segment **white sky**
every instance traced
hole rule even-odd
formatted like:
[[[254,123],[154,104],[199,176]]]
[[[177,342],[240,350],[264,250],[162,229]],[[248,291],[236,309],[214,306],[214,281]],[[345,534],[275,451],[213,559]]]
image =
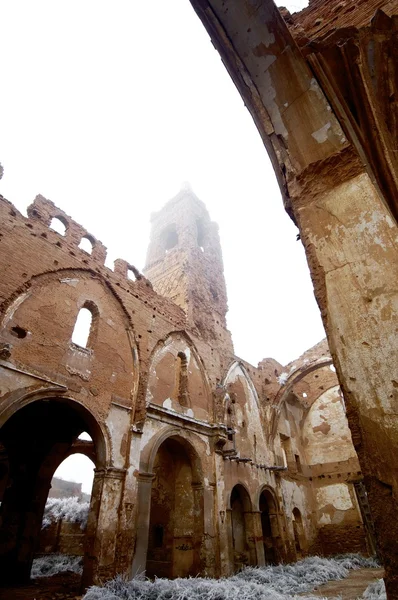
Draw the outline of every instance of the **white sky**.
[[[154,0],[147,2],[132,0],[1,0],[0,36],[2,96],[1,101],[0,160],[6,170],[0,184],[0,192],[23,212],[39,192],[52,200],[109,247],[107,265],[120,256],[142,270],[149,236],[149,216],[179,191],[182,181],[189,181],[220,227],[229,302],[228,324],[233,336],[236,353],[253,364],[270,355],[285,364],[325,337],[301,243],[296,241],[297,230],[285,212],[270,162],[250,116],[188,0]],[[292,12],[308,4],[303,0],[284,3]]]

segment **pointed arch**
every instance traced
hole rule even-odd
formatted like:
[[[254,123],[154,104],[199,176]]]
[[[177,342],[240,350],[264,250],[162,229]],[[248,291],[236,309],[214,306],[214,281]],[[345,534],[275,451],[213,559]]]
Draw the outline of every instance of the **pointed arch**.
[[[152,401],[156,404],[175,402],[180,406],[191,410],[196,408],[200,411],[210,412],[211,391],[204,364],[191,338],[183,331],[172,331],[156,343],[150,355],[147,383],[145,393],[145,400],[147,408]],[[196,366],[197,372],[191,366]]]
[[[255,400],[258,407],[260,406],[258,395],[255,387],[248,373],[246,368],[243,363],[239,360],[234,360],[229,367],[223,380],[222,384],[225,388],[227,386],[231,378],[234,371],[236,370],[240,370],[247,383],[248,386]]]
[[[284,384],[282,384],[276,395],[274,402],[274,410],[273,410],[270,423],[269,434],[270,439],[274,438],[277,432],[277,427],[283,404],[285,403],[291,392],[294,386],[312,372],[327,366],[333,365],[333,361],[331,357],[321,357],[312,363],[303,365],[289,374]]]

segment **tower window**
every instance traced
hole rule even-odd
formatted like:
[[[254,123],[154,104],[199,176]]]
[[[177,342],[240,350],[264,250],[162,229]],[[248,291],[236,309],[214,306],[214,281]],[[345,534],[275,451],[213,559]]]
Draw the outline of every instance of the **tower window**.
[[[178,242],[178,236],[175,225],[173,225],[169,227],[163,232],[162,238],[163,242],[163,246],[166,252],[166,253],[176,246],[177,246]]]
[[[200,249],[204,252],[204,244],[205,236],[203,224],[202,220],[198,219],[196,220],[197,232],[197,243]]]

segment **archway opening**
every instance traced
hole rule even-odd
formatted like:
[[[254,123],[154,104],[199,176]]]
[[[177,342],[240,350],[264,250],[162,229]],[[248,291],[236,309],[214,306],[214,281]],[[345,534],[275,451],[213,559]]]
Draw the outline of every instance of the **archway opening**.
[[[305,553],[306,545],[306,540],[302,518],[300,510],[296,506],[293,510],[292,515],[293,525],[295,544],[296,554],[298,559],[302,558]]]
[[[234,558],[234,569],[237,571],[254,562],[253,559],[249,539],[251,532],[251,527],[250,518],[252,514],[251,501],[248,493],[242,485],[238,484],[232,489],[230,501],[233,550]]]
[[[75,573],[78,577],[82,572],[85,541],[95,465],[92,459],[77,451],[65,459],[59,466],[53,475],[43,517],[38,547],[36,551],[31,573],[32,578],[46,577],[69,571]],[[73,445],[72,449],[81,442],[79,437]]]
[[[29,580],[34,556],[40,552],[40,535],[45,506],[50,491],[52,478],[60,464],[69,456],[79,451],[80,445],[85,444],[84,454],[90,458],[96,466],[103,463],[105,454],[104,443],[100,430],[92,415],[76,402],[60,398],[34,401],[15,412],[5,423],[0,430],[0,444],[2,464],[8,467],[0,469],[0,490],[2,494],[0,512],[0,559],[2,564],[0,583],[16,583],[20,584]],[[82,432],[87,432],[93,441],[77,439]]]
[[[149,577],[165,577],[170,578],[195,576],[201,572],[200,559],[200,549],[203,536],[203,487],[194,464],[193,448],[191,453],[185,441],[176,437],[172,437],[165,440],[158,449],[152,470],[155,476],[152,485],[150,518],[146,572]]]
[[[267,490],[265,490],[261,493],[259,507],[261,515],[262,537],[263,541],[265,564],[276,564],[278,561],[278,556],[276,538],[279,537],[279,530],[277,516],[277,509],[275,500],[272,494]]]

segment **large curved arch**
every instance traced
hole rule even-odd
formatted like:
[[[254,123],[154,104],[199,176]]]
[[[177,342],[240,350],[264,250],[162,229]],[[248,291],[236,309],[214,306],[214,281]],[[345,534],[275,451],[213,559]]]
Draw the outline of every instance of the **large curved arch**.
[[[207,375],[205,366],[203,361],[193,341],[186,331],[180,330],[173,330],[169,332],[165,336],[157,341],[150,353],[149,362],[150,368],[153,364],[154,358],[161,349],[168,345],[168,343],[172,343],[174,337],[179,337],[184,339],[193,353],[195,359],[199,365],[202,376],[207,388],[208,393],[210,393],[210,384]]]
[[[290,373],[285,383],[280,388],[275,397],[269,432],[270,439],[274,438],[276,434],[278,422],[283,404],[289,396],[294,386],[308,375],[313,372],[326,366],[334,365],[331,357],[322,357],[309,365],[305,365]]]
[[[195,574],[199,574],[202,569],[201,546],[203,542],[204,522],[204,481],[203,472],[199,449],[200,440],[196,434],[171,426],[167,426],[158,431],[148,442],[141,452],[138,480],[137,533],[135,552],[131,570],[133,576],[146,570],[149,544],[149,533],[152,516],[152,499],[153,483],[156,478],[155,471],[159,473],[155,466],[155,462],[162,451],[170,452],[170,445],[174,443],[174,449],[180,447],[190,465],[191,479],[190,486],[192,495],[193,510],[196,515],[193,525],[193,544],[195,557],[191,566],[195,569]],[[151,563],[150,568],[155,566]]]
[[[250,390],[252,394],[255,399],[257,405],[259,408],[259,400],[257,392],[255,387],[248,373],[246,368],[240,360],[234,360],[229,366],[225,375],[222,381],[222,384],[225,388],[228,384],[232,374],[235,369],[239,369],[247,383]]]
[[[35,543],[40,533],[43,513],[54,472],[67,456],[79,434],[86,430],[90,435],[95,449],[95,465],[101,471],[106,471],[110,461],[110,445],[105,432],[92,412],[80,402],[56,390],[48,389],[23,391],[4,407],[0,415],[0,442],[7,457],[8,464],[2,501],[2,510],[0,554],[5,567],[1,577],[5,581],[23,581],[29,579],[30,571],[35,550]],[[90,511],[92,525],[96,526],[98,518],[98,502],[93,502]],[[89,536],[88,543],[92,545],[95,541],[93,536]],[[88,562],[84,561],[87,573]]]
[[[108,430],[104,425],[99,423],[97,419],[90,409],[80,401],[69,395],[66,395],[66,389],[60,390],[59,386],[55,387],[44,387],[41,389],[20,389],[11,394],[5,402],[0,406],[0,430],[15,414],[28,405],[38,401],[52,399],[72,406],[88,425],[89,432],[96,445],[96,451],[98,464],[98,468],[104,468],[111,464],[112,457],[111,446],[111,442]]]
[[[107,291],[109,291],[118,304],[128,322],[132,332],[134,333],[134,325],[129,314],[120,297],[109,281],[100,273],[91,269],[79,267],[77,268],[68,267],[55,270],[41,272],[34,275],[20,287],[15,289],[13,293],[9,295],[9,297],[5,299],[0,307],[0,313],[4,313],[0,323],[0,327],[4,327],[10,315],[13,311],[14,305],[22,301],[29,293],[34,284],[42,278],[46,276],[54,276],[70,274],[76,274],[81,273],[90,275],[90,277],[99,281]]]
[[[169,438],[179,441],[186,451],[192,463],[193,474],[195,475],[195,483],[199,484],[203,483],[203,472],[202,463],[198,449],[195,445],[195,441],[198,446],[203,443],[197,435],[193,433],[185,431],[180,428],[171,426],[166,426],[151,438],[141,452],[140,461],[140,473],[145,473],[152,474],[154,462],[158,451],[161,445]]]
[[[206,420],[212,411],[211,404],[212,395],[209,382],[204,364],[190,336],[185,331],[171,331],[156,343],[150,354],[148,372],[141,382],[144,394],[146,408],[152,402],[160,404],[167,400],[172,403],[173,409],[178,410],[191,409],[198,418]],[[177,362],[181,359],[185,361],[185,376],[180,375],[183,371]],[[163,384],[159,387],[159,380]]]

